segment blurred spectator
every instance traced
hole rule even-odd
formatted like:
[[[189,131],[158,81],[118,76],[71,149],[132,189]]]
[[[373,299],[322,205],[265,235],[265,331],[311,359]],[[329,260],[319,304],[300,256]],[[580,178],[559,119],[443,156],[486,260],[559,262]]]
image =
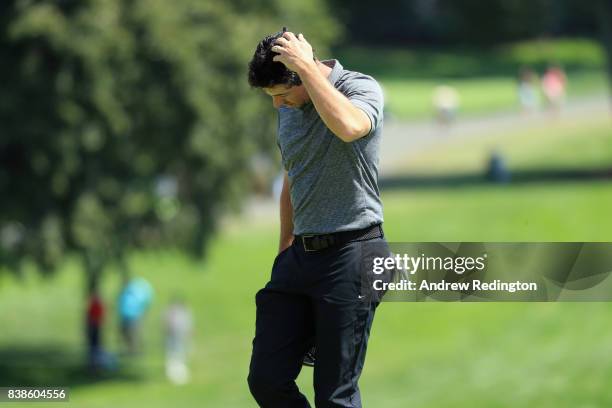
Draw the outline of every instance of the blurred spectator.
[[[523,68],[520,72],[518,80],[518,96],[520,105],[523,112],[530,113],[537,111],[540,106],[540,96],[537,81],[537,74],[531,69],[527,68]]]
[[[456,89],[450,86],[445,85],[441,85],[436,87],[434,91],[433,102],[436,115],[438,121],[443,124],[449,124],[453,122],[456,116],[457,111],[460,105],[460,100],[459,95]]]
[[[150,305],[153,297],[153,290],[148,281],[143,278],[135,278],[125,282],[118,299],[118,308],[120,320],[121,334],[124,342],[129,353],[135,353],[139,351],[141,346],[140,327],[142,318]]]
[[[103,351],[101,337],[101,329],[104,318],[105,312],[104,306],[96,288],[95,287],[90,290],[86,312],[86,332],[88,351],[88,364],[92,370],[97,370],[102,367],[104,353]]]
[[[510,181],[511,175],[504,158],[499,152],[492,152],[488,164],[487,172],[486,176],[488,180],[497,183],[506,183]]]
[[[550,66],[543,76],[542,81],[542,89],[549,109],[555,112],[559,111],[565,99],[566,91],[567,79],[565,74],[561,67],[557,66]]]
[[[164,318],[166,349],[166,377],[173,383],[178,385],[187,383],[189,380],[189,370],[187,364],[188,341],[192,331],[193,321],[191,313],[180,298],[175,298],[168,307],[165,313]]]

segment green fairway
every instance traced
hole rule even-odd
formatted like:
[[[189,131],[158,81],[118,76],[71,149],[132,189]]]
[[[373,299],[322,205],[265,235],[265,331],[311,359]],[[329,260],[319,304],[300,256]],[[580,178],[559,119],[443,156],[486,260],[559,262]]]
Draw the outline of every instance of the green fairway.
[[[386,99],[386,107],[392,116],[402,119],[414,119],[433,118],[435,114],[432,101],[436,85],[448,85],[454,87],[459,94],[460,102],[459,115],[466,116],[471,116],[506,111],[520,111],[517,97],[516,80],[510,76],[487,77],[448,79],[434,79],[388,78],[384,77],[379,77]],[[606,79],[603,71],[576,73],[569,75],[568,95],[569,99],[592,94],[600,94],[606,91]]]
[[[337,50],[336,55],[347,69],[356,70],[372,75],[380,81],[384,89],[387,109],[390,114],[400,119],[417,119],[432,118],[434,114],[432,100],[435,87],[439,85],[449,85],[456,88],[460,97],[459,116],[469,116],[519,109],[516,78],[523,67],[530,67],[542,75],[549,64],[558,63],[567,70],[569,99],[592,94],[606,93],[605,59],[603,50],[599,44],[591,40],[573,39],[558,39],[548,41],[526,41],[489,49],[365,48],[355,47]]]
[[[276,217],[269,220],[235,220],[240,229],[230,228],[214,242],[206,263],[193,262],[179,254],[167,251],[143,253],[131,257],[132,270],[150,279],[156,290],[156,299],[145,325],[148,349],[140,361],[124,368],[125,379],[110,379],[96,383],[74,375],[76,365],[82,353],[81,324],[83,276],[76,263],[68,262],[55,277],[47,280],[28,272],[21,282],[5,277],[0,282],[1,326],[0,351],[5,357],[2,370],[11,365],[13,375],[28,369],[38,374],[37,383],[72,383],[72,407],[165,407],[171,405],[186,407],[253,407],[245,381],[254,326],[254,294],[268,279],[276,245]],[[612,370],[606,358],[610,353],[612,306],[608,304],[395,304],[383,304],[374,327],[362,385],[365,406],[385,408],[413,406],[418,407],[528,406],[551,407],[606,406],[612,402],[607,388],[612,378]],[[390,241],[533,240],[612,240],[612,220],[609,214],[612,192],[609,182],[574,184],[479,187],[463,189],[388,192],[384,194],[387,236]],[[197,330],[192,358],[193,383],[179,388],[169,385],[164,378],[160,318],[164,305],[177,290],[184,294],[195,315]],[[104,294],[110,306],[120,284],[116,273],[110,270],[104,283]],[[51,348],[65,357],[49,366],[33,357]],[[112,315],[107,325],[106,342],[111,349],[117,349],[116,321]],[[298,382],[311,397],[311,369],[305,369]]]
[[[488,133],[473,137],[452,139],[433,146],[425,151],[409,152],[403,164],[398,164],[399,173],[411,175],[430,174],[483,173],[492,152],[497,152],[504,157],[511,171],[531,170],[570,169],[578,170],[608,168],[612,167],[612,120],[607,116],[592,115],[576,120],[569,118],[551,118],[542,124],[517,129],[496,129]]]
[[[385,212],[389,239],[397,241],[569,241],[608,241],[612,239],[612,219],[609,215],[609,209],[612,204],[612,189],[609,182],[593,182],[589,183],[561,183],[549,185],[538,184],[509,187],[505,186],[477,187],[466,188],[454,191],[442,190],[411,191],[391,193],[384,196]]]

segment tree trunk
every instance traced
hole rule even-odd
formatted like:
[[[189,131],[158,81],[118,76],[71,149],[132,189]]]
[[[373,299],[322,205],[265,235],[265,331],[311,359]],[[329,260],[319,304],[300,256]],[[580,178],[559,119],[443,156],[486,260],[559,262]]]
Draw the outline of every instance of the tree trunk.
[[[87,288],[86,286],[87,296],[98,290],[99,286],[99,282],[102,270],[104,265],[104,261],[96,251],[90,250],[86,250],[83,255],[84,266],[87,278],[86,282]]]
[[[596,9],[598,16],[601,33],[601,40],[606,54],[607,64],[607,69],[608,81],[610,89],[610,97],[611,109],[612,107],[612,0],[598,0]]]

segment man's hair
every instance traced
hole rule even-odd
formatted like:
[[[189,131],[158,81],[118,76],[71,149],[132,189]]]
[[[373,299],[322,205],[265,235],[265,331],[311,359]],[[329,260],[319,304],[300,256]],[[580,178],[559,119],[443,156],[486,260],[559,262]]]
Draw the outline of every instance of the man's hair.
[[[273,61],[274,56],[279,54],[271,50],[276,39],[280,38],[287,29],[283,26],[283,30],[271,35],[269,35],[259,42],[249,65],[248,81],[252,87],[265,88],[277,85],[296,86],[301,85],[302,81],[296,73],[290,70],[281,62]]]

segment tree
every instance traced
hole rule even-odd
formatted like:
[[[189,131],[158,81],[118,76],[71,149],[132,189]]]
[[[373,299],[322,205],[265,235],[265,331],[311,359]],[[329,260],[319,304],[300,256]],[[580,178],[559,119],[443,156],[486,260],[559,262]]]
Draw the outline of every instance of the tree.
[[[0,76],[4,83],[0,98],[0,192],[0,263],[16,270],[23,261],[31,258],[45,271],[51,271],[68,250],[81,254],[93,284],[109,259],[122,263],[127,250],[148,246],[175,245],[201,257],[222,213],[238,206],[248,193],[249,158],[256,152],[270,152],[274,146],[272,109],[246,83],[246,66],[258,38],[288,21],[300,22],[300,12],[335,30],[319,1],[297,9],[275,0],[258,1],[262,9],[238,0],[224,2],[145,0],[89,0],[23,1],[11,0],[0,4],[0,59]],[[319,34],[322,47],[329,38]]]
[[[354,0],[349,8],[343,0],[329,0],[334,10],[346,23],[351,42],[372,46],[390,46],[423,44],[444,45],[488,46],[506,42],[532,38],[543,34],[552,35],[595,35],[595,29],[591,21],[592,2],[573,0],[388,0],[377,3],[374,8],[369,0]],[[363,23],[366,18],[370,22],[376,23]]]
[[[601,41],[606,54],[607,62],[607,68],[610,91],[611,101],[612,101],[612,0],[597,0],[595,8],[601,32]]]

